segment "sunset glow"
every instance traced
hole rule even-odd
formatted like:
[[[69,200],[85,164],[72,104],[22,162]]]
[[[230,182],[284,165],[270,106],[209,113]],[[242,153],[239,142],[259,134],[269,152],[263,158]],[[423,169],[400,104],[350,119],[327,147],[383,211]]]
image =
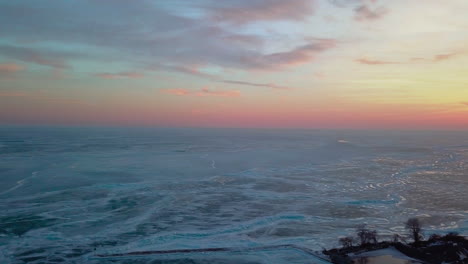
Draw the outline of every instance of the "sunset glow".
[[[0,1],[0,124],[46,124],[205,127],[248,127],[392,129],[468,129],[468,1],[464,0],[290,0],[251,0],[229,1],[209,0],[123,1]]]

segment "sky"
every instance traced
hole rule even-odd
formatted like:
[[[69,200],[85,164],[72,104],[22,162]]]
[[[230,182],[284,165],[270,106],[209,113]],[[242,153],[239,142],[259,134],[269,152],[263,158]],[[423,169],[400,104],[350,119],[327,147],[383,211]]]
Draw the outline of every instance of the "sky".
[[[248,127],[384,129],[468,129],[468,1],[462,0],[154,0],[48,0],[22,1],[0,0],[0,124],[108,125],[182,127]]]

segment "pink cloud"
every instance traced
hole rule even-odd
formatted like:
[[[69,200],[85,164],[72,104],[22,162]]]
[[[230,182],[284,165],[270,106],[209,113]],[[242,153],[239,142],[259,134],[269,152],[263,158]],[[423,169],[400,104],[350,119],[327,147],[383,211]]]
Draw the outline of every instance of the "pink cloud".
[[[182,96],[184,95],[188,95],[192,93],[190,91],[186,89],[175,88],[173,89],[166,89],[162,90],[163,93]]]
[[[455,53],[449,53],[447,54],[439,54],[434,56],[433,60],[437,62],[440,61],[447,60],[459,54]]]
[[[397,62],[386,61],[380,60],[374,60],[366,58],[359,58],[361,59],[356,59],[355,61],[362,64],[373,65],[377,65],[394,64],[400,64]]]
[[[192,96],[203,97],[207,96],[226,97],[238,97],[241,95],[239,90],[225,90],[215,89],[215,90],[205,87],[201,89],[196,91],[191,91],[187,89],[176,88],[174,89],[166,89],[162,90],[163,93],[180,96]]]
[[[386,15],[388,13],[388,9],[381,7],[372,9],[368,6],[364,4],[358,7],[354,10],[355,12],[355,20],[360,21],[370,21],[379,19]]]
[[[135,72],[122,72],[118,73],[99,73],[94,75],[96,76],[105,79],[113,79],[130,78],[135,79],[144,77],[144,74],[139,73]]]
[[[468,102],[461,102],[462,105],[467,106],[468,106]]]
[[[273,53],[260,53],[258,49],[245,52],[230,54],[226,60],[231,62],[229,67],[257,70],[272,71],[281,70],[285,67],[306,63],[314,60],[316,56],[333,48],[337,45],[337,40],[333,39],[313,38],[309,38],[306,45],[299,46],[289,50]],[[215,75],[201,71],[200,68],[204,66],[213,64],[206,61],[202,63],[181,64],[181,65],[176,64],[172,65],[162,64],[156,64],[148,67],[148,70],[161,71],[177,72],[214,80],[219,80]],[[214,55],[219,54],[213,51]],[[219,65],[217,62],[213,65]]]
[[[64,69],[69,67],[65,61],[63,59],[57,58],[52,59],[43,57],[42,55],[36,54],[29,54],[29,57],[26,58],[25,61],[29,61],[40,65],[50,66],[49,67]]]
[[[247,45],[262,45],[264,42],[264,40],[263,40],[257,36],[253,35],[231,34],[233,35],[229,35],[222,38],[232,43],[234,42],[235,43]]]
[[[265,55],[255,58],[245,58],[251,64],[257,65],[258,68],[267,69],[275,69],[280,68],[286,66],[290,66],[294,65],[303,64],[314,60],[316,55],[323,52],[333,48],[336,46],[337,41],[333,39],[314,39],[311,43],[301,46],[289,51],[283,52],[274,53]]]
[[[21,71],[25,69],[26,68],[22,66],[14,63],[3,63],[5,64],[0,64],[0,73],[4,73],[8,74],[15,73]]]
[[[267,83],[255,83],[242,81],[230,80],[224,80],[221,82],[232,84],[243,85],[257,87],[264,87],[273,89],[284,90],[292,90],[292,88],[275,84]]]
[[[205,87],[200,90],[201,91],[196,92],[196,96],[211,96],[230,97],[239,97],[240,95],[240,91],[236,90],[212,90],[206,87]]]
[[[415,62],[438,62],[448,60],[460,55],[464,53],[462,52],[453,52],[451,53],[437,54],[430,58],[415,57],[410,59],[410,61]]]
[[[245,0],[243,1],[227,1],[231,6],[217,8],[213,10],[213,16],[215,20],[228,22],[232,23],[241,24],[259,21],[292,20],[302,20],[313,13],[315,1],[307,0],[291,0],[287,1],[281,0]]]
[[[29,63],[33,63],[41,65],[48,66],[53,68],[57,68],[66,69],[71,67],[69,66],[64,59],[73,55],[66,53],[54,52],[42,50],[38,50],[30,48],[4,45],[0,45],[0,53],[5,56],[18,60]]]

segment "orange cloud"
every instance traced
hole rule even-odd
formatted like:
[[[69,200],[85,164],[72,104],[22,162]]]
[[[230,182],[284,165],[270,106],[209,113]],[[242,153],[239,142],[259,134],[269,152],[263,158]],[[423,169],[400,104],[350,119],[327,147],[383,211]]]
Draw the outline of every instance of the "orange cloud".
[[[377,65],[394,64],[400,64],[397,62],[386,61],[380,60],[375,60],[364,58],[359,58],[361,59],[356,59],[355,61],[362,64],[373,65]]]
[[[433,58],[426,59],[428,58],[415,57],[410,59],[410,61],[415,62],[438,62],[448,60],[460,55],[464,53],[462,52],[452,52],[451,53],[437,54],[432,57]]]
[[[164,93],[174,95],[181,95],[179,96],[185,95],[189,95],[191,92],[189,90],[185,89],[174,88],[176,89],[165,89],[161,91]]]
[[[440,61],[446,60],[451,58],[457,55],[457,53],[451,53],[447,54],[441,54],[435,55],[433,60],[437,62]]]
[[[191,91],[187,89],[176,88],[174,89],[166,89],[162,90],[163,93],[180,96],[195,96],[202,97],[207,96],[228,97],[238,97],[241,95],[239,90],[222,90],[218,89],[214,90],[205,87],[197,91]]]
[[[144,75],[140,73],[134,72],[122,72],[118,73],[99,73],[94,75],[96,76],[105,79],[113,79],[130,78],[135,79],[144,77]]]
[[[0,64],[0,73],[7,73],[5,74],[15,73],[21,71],[25,69],[26,68],[22,66],[14,63],[3,63],[5,64]]]

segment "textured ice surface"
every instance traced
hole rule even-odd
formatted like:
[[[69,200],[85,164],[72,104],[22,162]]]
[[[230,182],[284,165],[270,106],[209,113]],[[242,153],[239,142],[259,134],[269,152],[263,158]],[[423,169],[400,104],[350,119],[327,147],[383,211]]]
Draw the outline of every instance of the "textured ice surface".
[[[468,132],[421,132],[241,130],[90,128],[54,128],[0,127],[0,263],[80,263],[93,261],[97,263],[130,263],[128,259],[99,261],[93,255],[134,251],[213,247],[242,247],[284,244],[296,244],[316,250],[337,245],[337,237],[353,233],[356,226],[362,223],[379,230],[382,237],[405,232],[403,223],[407,218],[417,216],[424,220],[427,233],[453,231],[468,234]],[[141,258],[140,263],[273,263],[270,256],[286,263],[300,263],[309,258],[296,250],[286,249],[267,253],[256,252],[229,254],[172,256],[167,259]]]

